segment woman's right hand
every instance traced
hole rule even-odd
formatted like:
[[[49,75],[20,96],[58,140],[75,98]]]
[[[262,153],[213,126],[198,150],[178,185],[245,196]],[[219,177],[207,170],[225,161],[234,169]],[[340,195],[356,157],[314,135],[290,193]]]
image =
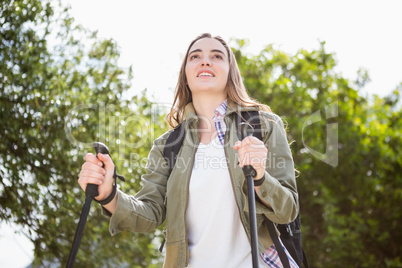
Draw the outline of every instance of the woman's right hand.
[[[110,156],[106,154],[98,154],[98,159],[93,153],[88,153],[85,157],[85,161],[81,169],[79,176],[78,183],[85,192],[88,183],[98,185],[98,189],[99,195],[95,199],[99,201],[105,199],[112,193],[113,187],[114,164]]]

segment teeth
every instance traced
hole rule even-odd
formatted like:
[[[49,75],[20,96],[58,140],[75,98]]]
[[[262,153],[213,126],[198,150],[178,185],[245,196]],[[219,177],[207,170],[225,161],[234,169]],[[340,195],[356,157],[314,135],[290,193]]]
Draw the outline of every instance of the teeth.
[[[203,72],[198,75],[199,76],[207,76],[212,77],[212,75],[211,74],[206,72]]]

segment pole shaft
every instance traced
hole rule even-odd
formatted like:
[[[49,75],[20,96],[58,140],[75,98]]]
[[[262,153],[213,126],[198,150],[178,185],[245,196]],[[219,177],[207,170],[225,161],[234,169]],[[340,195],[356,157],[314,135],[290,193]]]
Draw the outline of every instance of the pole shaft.
[[[255,200],[254,183],[253,178],[252,176],[248,176],[246,177],[247,181],[248,201],[249,212],[250,234],[251,238],[252,258],[253,268],[258,268],[258,255],[259,257],[258,250],[258,239],[257,232],[256,213]]]
[[[93,198],[94,197],[88,196],[87,195],[81,214],[80,219],[78,224],[70,253],[66,267],[67,268],[72,268],[74,265],[74,263],[78,250],[82,236],[84,228],[86,223],[87,217],[89,213],[91,202]]]

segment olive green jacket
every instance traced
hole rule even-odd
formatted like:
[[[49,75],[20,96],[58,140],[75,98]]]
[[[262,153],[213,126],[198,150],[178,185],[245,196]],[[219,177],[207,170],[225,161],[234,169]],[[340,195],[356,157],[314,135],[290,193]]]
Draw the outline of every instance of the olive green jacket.
[[[166,254],[164,267],[187,267],[189,259],[189,254],[185,220],[186,211],[189,193],[189,181],[191,176],[194,158],[199,142],[199,135],[197,131],[197,119],[192,102],[185,107],[185,137],[175,165],[170,175],[168,166],[163,156],[163,151],[167,138],[172,130],[165,133],[154,141],[153,145],[148,157],[146,172],[142,177],[143,187],[134,197],[118,191],[118,201],[117,208],[110,220],[110,231],[113,236],[123,230],[128,230],[142,233],[151,231],[159,226],[166,220]],[[259,197],[271,205],[272,209],[267,207],[260,202],[256,202],[256,207],[259,248],[261,253],[274,243],[273,242],[263,221],[262,213],[275,223],[285,224],[294,220],[298,213],[298,197],[295,178],[294,164],[282,121],[276,114],[265,112],[260,112],[261,129],[263,140],[268,150],[268,157],[266,165],[265,180],[260,187]],[[230,102],[224,119],[227,127],[224,142],[224,148],[232,184],[227,186],[233,188],[241,219],[247,235],[250,239],[247,193],[245,178],[242,168],[238,166],[238,154],[233,148],[234,143],[238,140],[236,122],[236,106]],[[257,110],[253,107],[242,107],[241,110]]]

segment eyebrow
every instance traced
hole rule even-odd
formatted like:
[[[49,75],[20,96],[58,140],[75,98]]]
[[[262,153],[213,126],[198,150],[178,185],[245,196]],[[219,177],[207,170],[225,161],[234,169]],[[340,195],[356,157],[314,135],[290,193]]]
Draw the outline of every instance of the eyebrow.
[[[223,54],[225,56],[226,56],[225,53],[218,49],[212,49],[211,52],[217,52]],[[187,55],[193,54],[191,53],[202,52],[202,50],[200,49],[196,49],[192,51]]]

